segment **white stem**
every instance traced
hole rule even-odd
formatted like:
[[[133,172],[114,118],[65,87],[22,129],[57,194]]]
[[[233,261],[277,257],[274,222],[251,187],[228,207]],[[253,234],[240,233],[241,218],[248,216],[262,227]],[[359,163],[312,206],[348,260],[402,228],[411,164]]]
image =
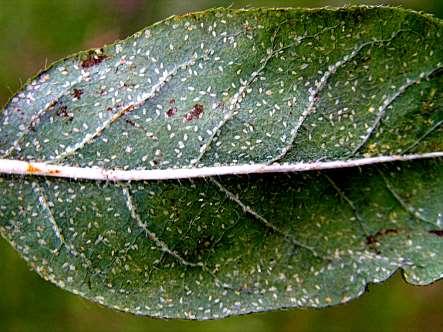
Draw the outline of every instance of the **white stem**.
[[[282,164],[274,164],[270,165],[262,164],[249,164],[234,166],[221,166],[194,168],[168,169],[152,170],[153,169],[137,170],[114,170],[98,168],[75,167],[60,165],[55,165],[43,162],[29,162],[17,160],[0,159],[0,174],[31,175],[76,179],[92,180],[123,181],[164,180],[200,178],[213,176],[234,175],[261,174],[270,173],[290,173],[297,172],[347,168],[383,163],[399,161],[408,161],[422,159],[438,158],[443,157],[443,152],[434,152],[419,154],[382,156],[340,161],[321,161],[304,163]]]

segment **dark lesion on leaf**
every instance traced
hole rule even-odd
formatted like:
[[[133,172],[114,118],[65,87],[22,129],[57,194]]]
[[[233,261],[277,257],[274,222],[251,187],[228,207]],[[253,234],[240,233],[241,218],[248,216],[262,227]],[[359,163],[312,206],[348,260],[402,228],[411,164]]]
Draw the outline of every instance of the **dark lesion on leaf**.
[[[177,108],[175,107],[173,107],[167,110],[169,111],[166,112],[166,116],[170,118],[171,117],[173,117],[177,112]]]
[[[125,122],[130,125],[130,126],[135,127],[137,126],[135,122],[129,119],[125,119]]]
[[[368,235],[366,238],[366,243],[370,248],[376,250],[378,254],[379,252],[376,248],[377,245],[379,245],[381,239],[387,236],[393,236],[398,234],[400,230],[396,229],[391,229],[393,228],[389,229],[384,229],[380,230],[374,234],[372,235]]]
[[[90,68],[94,66],[99,64],[109,57],[107,55],[103,53],[103,49],[101,49],[97,52],[98,51],[89,51],[86,56],[82,59],[81,63],[81,67],[85,69]]]
[[[189,112],[184,116],[184,122],[189,122],[195,119],[199,119],[202,118],[204,111],[204,106],[200,104],[195,104],[192,110]]]
[[[56,114],[57,116],[65,119],[69,121],[72,121],[73,119],[73,114],[68,112],[68,107],[65,105],[61,105],[60,108],[57,109]]]
[[[170,99],[169,103],[170,105],[170,107],[166,113],[165,113],[168,118],[170,118],[177,114],[178,110],[178,109],[175,105],[175,99]]]
[[[163,159],[163,157],[161,156],[156,156],[152,161],[153,166],[151,167],[154,169],[158,168],[160,165]]]
[[[74,89],[71,94],[74,98],[79,99],[81,99],[82,94],[83,96],[84,91],[80,89],[74,88]]]
[[[432,230],[428,232],[439,237],[443,237],[443,230]]]

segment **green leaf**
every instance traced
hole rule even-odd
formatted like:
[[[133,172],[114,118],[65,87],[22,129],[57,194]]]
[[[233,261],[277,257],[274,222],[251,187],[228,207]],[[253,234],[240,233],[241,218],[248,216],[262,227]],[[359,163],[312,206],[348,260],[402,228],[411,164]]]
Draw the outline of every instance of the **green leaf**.
[[[0,232],[41,276],[65,289],[102,304],[136,314],[171,318],[208,319],[288,307],[323,307],[349,301],[363,293],[368,283],[381,282],[401,268],[407,281],[424,286],[443,276],[443,58],[442,21],[404,9],[353,7],[345,9],[292,10],[257,9],[240,11],[220,9],[167,19],[116,44],[81,53],[58,62],[32,80],[10,102],[0,116]]]

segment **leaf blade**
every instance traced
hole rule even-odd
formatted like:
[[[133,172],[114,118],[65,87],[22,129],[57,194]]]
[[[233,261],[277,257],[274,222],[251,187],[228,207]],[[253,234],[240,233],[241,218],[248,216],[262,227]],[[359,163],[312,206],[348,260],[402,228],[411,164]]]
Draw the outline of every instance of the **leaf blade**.
[[[362,293],[368,283],[383,281],[398,269],[403,269],[408,282],[427,284],[442,277],[442,164],[438,154],[442,151],[442,73],[441,21],[400,9],[358,7],[345,10],[263,10],[235,11],[222,9],[167,20],[139,33],[125,41],[64,60],[42,74],[0,114],[0,153],[11,161],[24,161],[24,166],[60,167],[61,163],[75,167],[127,171],[179,171],[267,165],[277,162],[303,167],[316,163],[365,161],[361,168],[271,175],[228,176],[193,180],[111,183],[30,176],[20,177],[1,175],[0,231],[41,276],[72,292],[119,310],[159,317],[207,319],[287,307],[321,307],[346,302]],[[369,158],[394,157],[405,152],[432,156],[431,160],[402,161],[390,164],[368,165]]]

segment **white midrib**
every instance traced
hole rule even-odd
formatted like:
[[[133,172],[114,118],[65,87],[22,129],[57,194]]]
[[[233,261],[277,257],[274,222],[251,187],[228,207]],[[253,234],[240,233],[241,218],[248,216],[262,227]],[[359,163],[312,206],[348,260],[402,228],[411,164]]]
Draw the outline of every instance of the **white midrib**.
[[[324,161],[307,162],[280,164],[249,164],[229,166],[196,167],[190,168],[168,169],[147,169],[125,170],[69,166],[65,165],[56,165],[44,162],[29,162],[20,160],[0,159],[0,174],[38,176],[43,176],[83,180],[111,181],[116,182],[123,181],[176,180],[183,179],[202,178],[214,176],[259,174],[278,173],[289,173],[349,168],[393,162],[409,161],[422,159],[443,158],[443,151],[417,154],[381,156],[346,160]]]

